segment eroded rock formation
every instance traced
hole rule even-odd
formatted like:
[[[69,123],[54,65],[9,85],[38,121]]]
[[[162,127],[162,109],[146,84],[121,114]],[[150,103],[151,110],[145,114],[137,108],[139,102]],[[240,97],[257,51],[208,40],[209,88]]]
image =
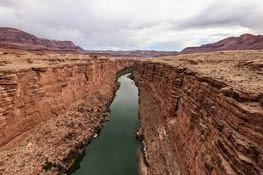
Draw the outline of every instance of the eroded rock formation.
[[[144,150],[148,174],[172,175],[177,174],[187,175],[198,174],[226,174],[233,175],[237,174],[248,175],[262,175],[263,171],[263,98],[262,53],[235,52],[233,53],[227,52],[225,53],[220,53],[178,56],[145,62],[138,62],[135,66],[135,78],[138,84],[140,91],[140,118],[141,122],[139,132],[144,144]]]
[[[66,173],[76,158],[78,158],[86,144],[91,141],[93,137],[103,125],[106,119],[109,104],[114,94],[116,87],[116,77],[115,73],[119,70],[129,65],[132,61],[101,58],[91,58],[88,56],[71,54],[67,55],[55,54],[49,54],[39,55],[27,53],[10,53],[6,54],[2,53],[1,60],[3,63],[0,73],[0,146],[0,174],[33,174],[38,173],[49,174]]]

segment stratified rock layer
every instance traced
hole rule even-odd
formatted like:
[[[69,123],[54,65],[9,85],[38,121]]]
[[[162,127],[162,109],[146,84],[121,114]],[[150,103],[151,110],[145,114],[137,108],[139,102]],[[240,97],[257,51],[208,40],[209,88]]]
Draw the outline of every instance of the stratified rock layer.
[[[221,55],[221,59],[214,59],[210,54],[200,55],[190,55],[183,57],[173,57],[156,60],[149,62],[138,62],[135,66],[135,78],[140,90],[140,116],[141,122],[139,132],[144,144],[144,149],[148,175],[167,174],[172,175],[176,174],[189,175],[196,174],[263,175],[263,105],[262,101],[263,97],[263,75],[260,73],[262,68],[262,53],[255,54],[247,57],[247,53],[225,53]],[[217,75],[226,76],[227,82],[216,78]],[[216,74],[217,69],[212,68],[222,65],[220,74]],[[242,72],[237,79],[234,75],[238,70]],[[238,54],[238,59],[233,59],[234,54]],[[214,53],[215,58],[219,54],[221,53]],[[253,85],[253,78],[257,78]],[[255,64],[254,69],[250,67]],[[246,81],[251,82],[246,85]]]
[[[0,174],[19,174],[23,175],[36,174],[63,174],[67,172],[74,162],[81,154],[85,145],[90,142],[106,121],[108,108],[117,86],[116,81],[116,72],[131,64],[132,61],[91,57],[84,55],[71,54],[67,55],[59,54],[45,54],[41,55],[20,53],[0,53],[3,64],[0,73],[0,156]]]
[[[14,137],[29,129],[38,122],[57,116],[62,113],[64,113],[75,105],[80,100],[84,99],[96,91],[98,87],[102,85],[106,78],[110,76],[112,77],[117,70],[117,64],[115,61],[105,60],[92,60],[87,63],[76,65],[66,65],[59,67],[54,67],[50,68],[44,67],[39,68],[35,67],[25,70],[2,72],[0,73],[1,95],[1,110],[0,115],[2,119],[1,126],[1,132],[0,143],[1,145],[7,142]]]

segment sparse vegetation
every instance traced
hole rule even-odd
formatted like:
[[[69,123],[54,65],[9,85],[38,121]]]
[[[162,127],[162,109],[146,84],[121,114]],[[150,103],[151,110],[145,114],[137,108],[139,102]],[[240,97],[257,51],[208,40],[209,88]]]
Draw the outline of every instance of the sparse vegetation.
[[[125,74],[131,73],[132,75],[133,71],[133,67],[127,67],[121,70],[116,73],[116,79],[117,79],[121,76]]]
[[[56,164],[55,164],[51,162],[46,162],[42,167],[43,170],[47,171],[51,170],[52,167],[56,167]]]

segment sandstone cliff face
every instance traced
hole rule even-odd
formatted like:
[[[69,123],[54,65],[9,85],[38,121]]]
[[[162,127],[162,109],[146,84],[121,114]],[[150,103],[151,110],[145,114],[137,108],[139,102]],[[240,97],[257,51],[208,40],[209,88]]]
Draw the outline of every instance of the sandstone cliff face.
[[[245,93],[234,88],[227,82],[218,81],[212,77],[212,73],[208,76],[204,76],[188,68],[191,66],[173,66],[168,64],[160,63],[138,62],[135,66],[135,78],[140,90],[140,120],[141,120],[139,132],[144,144],[145,158],[148,165],[148,174],[168,174],[172,175],[177,174],[189,175],[196,174],[226,174],[233,175],[237,174],[248,175],[261,175],[263,171],[263,113],[262,92]],[[196,65],[199,62],[193,59],[192,64]],[[186,58],[184,62],[190,62]],[[262,87],[260,84],[256,87]],[[172,59],[176,62],[176,58]],[[259,82],[262,80],[258,78]]]
[[[24,55],[10,54],[1,57],[4,63],[3,69],[0,72],[0,169],[0,173],[9,174],[33,174],[35,173],[48,174],[66,173],[74,161],[81,153],[85,144],[89,143],[93,137],[103,125],[107,117],[108,106],[114,94],[113,93],[117,86],[115,73],[123,68],[132,64],[132,61],[101,58],[90,58],[87,56],[73,55],[59,55],[59,63],[55,64],[58,55],[34,55],[36,54]],[[10,61],[9,66],[12,64],[12,57],[18,61],[21,61],[19,69],[13,66],[9,67],[5,64],[6,62],[5,57]],[[34,59],[28,60],[28,57],[32,58],[32,55]]]
[[[65,112],[73,107],[80,100],[81,100],[95,92],[98,87],[102,85],[105,80],[109,75],[112,76],[120,67],[115,61],[101,60],[95,60],[93,61],[89,61],[89,63],[76,65],[69,65],[61,67],[46,68],[46,67],[39,68],[35,67],[31,69],[15,71],[9,71],[1,72],[0,76],[1,94],[1,110],[0,114],[1,118],[1,128],[0,145],[2,145],[14,137],[19,135],[41,121],[54,117]]]

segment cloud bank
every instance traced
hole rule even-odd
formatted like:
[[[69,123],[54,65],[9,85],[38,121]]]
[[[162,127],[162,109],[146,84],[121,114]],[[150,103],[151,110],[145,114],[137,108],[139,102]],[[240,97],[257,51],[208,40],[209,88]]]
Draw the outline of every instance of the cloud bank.
[[[144,49],[167,50],[180,50],[187,46],[191,46],[203,44],[211,42],[230,36],[237,36],[244,33],[260,34],[263,33],[263,0],[220,0],[148,0],[47,0],[43,1],[37,0],[0,0],[0,26],[5,26],[18,28],[43,38],[62,40],[71,40],[75,43],[86,49],[106,49],[123,50]]]

